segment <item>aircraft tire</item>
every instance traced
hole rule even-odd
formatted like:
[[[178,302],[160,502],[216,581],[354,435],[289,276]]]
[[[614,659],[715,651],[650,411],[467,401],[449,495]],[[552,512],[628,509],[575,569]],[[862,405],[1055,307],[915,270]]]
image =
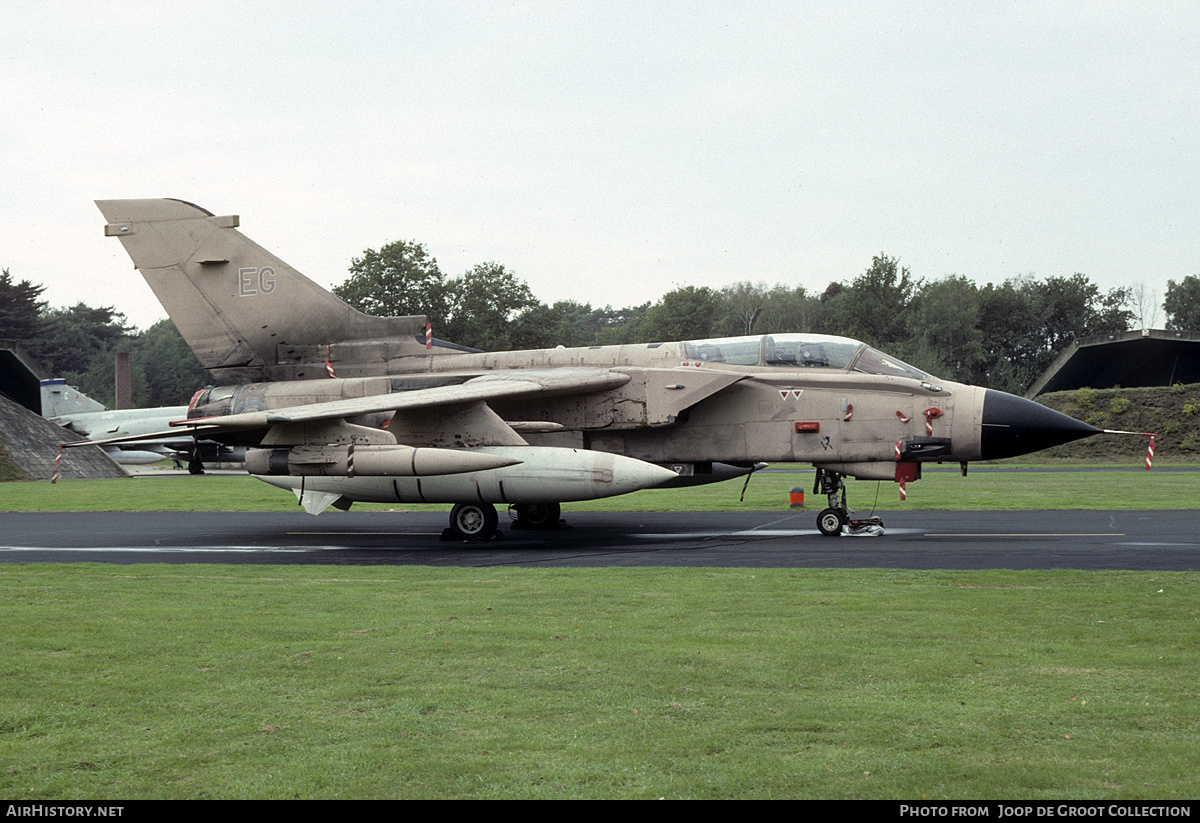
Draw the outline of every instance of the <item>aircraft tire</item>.
[[[498,525],[498,517],[495,507],[488,503],[460,503],[453,507],[450,516],[450,530],[457,537],[464,540],[489,540],[495,535]]]
[[[832,537],[840,535],[844,526],[848,523],[848,517],[840,510],[833,508],[826,508],[819,513],[817,520],[817,525],[819,530],[823,535]]]
[[[561,506],[557,503],[549,503],[547,504],[527,504],[515,506],[516,524],[524,528],[537,529],[546,529],[556,527],[561,516]]]

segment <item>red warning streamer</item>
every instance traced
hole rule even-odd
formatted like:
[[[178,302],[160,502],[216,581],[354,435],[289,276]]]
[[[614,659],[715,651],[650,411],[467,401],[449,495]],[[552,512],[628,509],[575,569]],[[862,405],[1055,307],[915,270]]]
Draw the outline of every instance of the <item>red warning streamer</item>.
[[[1145,460],[1145,469],[1150,470],[1152,465],[1156,444],[1155,439],[1157,435],[1153,433],[1111,430],[1105,429],[1103,433],[1116,434],[1127,434],[1131,435],[1144,436],[1149,438],[1147,454]]]
[[[933,421],[943,415],[942,410],[935,407],[932,407],[925,410],[924,414],[926,422],[926,432],[928,436],[932,436],[933,432]]]

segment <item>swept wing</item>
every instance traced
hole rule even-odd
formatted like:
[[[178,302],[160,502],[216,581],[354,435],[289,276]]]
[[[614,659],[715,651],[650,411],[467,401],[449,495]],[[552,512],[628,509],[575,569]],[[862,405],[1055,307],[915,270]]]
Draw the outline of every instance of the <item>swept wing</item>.
[[[260,430],[266,435],[273,428],[299,424],[341,420],[372,414],[478,403],[532,395],[546,396],[593,393],[617,388],[630,381],[630,375],[605,369],[562,368],[542,371],[529,371],[484,375],[467,380],[461,384],[308,404],[290,407],[232,414],[219,417],[185,419],[171,422],[171,429],[130,437],[78,442],[96,445],[103,445],[180,435],[181,428],[198,437],[219,437],[223,435]]]

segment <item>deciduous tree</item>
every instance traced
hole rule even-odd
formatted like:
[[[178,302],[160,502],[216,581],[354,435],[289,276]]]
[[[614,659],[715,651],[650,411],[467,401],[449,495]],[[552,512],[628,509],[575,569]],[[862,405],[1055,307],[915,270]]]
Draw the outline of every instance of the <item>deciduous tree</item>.
[[[645,342],[673,341],[701,339],[714,336],[714,324],[717,304],[715,291],[707,287],[687,286],[670,291],[647,312],[640,334]]]
[[[394,241],[377,250],[367,249],[362,256],[351,261],[348,280],[333,288],[334,294],[362,312],[381,317],[392,316],[427,315],[438,329],[443,327],[449,315],[449,296],[444,276],[423,245],[412,241]]]
[[[961,382],[973,382],[984,359],[983,334],[979,327],[980,312],[978,290],[974,283],[965,277],[952,276],[941,280],[924,284],[920,290],[912,323],[914,335],[905,354],[913,364],[939,376]]]
[[[1173,330],[1185,330],[1200,331],[1200,277],[1191,274],[1177,283],[1173,280],[1168,280],[1163,308],[1168,317],[1166,328]]]
[[[903,341],[911,334],[908,326],[909,312],[919,281],[913,278],[908,268],[900,266],[898,259],[881,254],[873,258],[872,265],[863,274],[854,279],[837,299],[834,317],[838,329],[836,333],[862,340],[873,345],[884,347]]]
[[[484,350],[506,350],[513,347],[511,322],[520,314],[540,305],[528,285],[498,262],[479,263],[459,278],[447,282],[448,315],[444,333],[446,340]]]

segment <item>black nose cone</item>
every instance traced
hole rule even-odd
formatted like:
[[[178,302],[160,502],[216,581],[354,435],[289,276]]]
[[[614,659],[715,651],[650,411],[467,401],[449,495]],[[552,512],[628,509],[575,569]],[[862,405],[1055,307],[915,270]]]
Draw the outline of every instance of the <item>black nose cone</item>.
[[[984,460],[998,459],[1026,454],[1100,433],[1100,429],[1029,400],[995,390],[987,390],[984,398],[981,439],[981,453]]]

